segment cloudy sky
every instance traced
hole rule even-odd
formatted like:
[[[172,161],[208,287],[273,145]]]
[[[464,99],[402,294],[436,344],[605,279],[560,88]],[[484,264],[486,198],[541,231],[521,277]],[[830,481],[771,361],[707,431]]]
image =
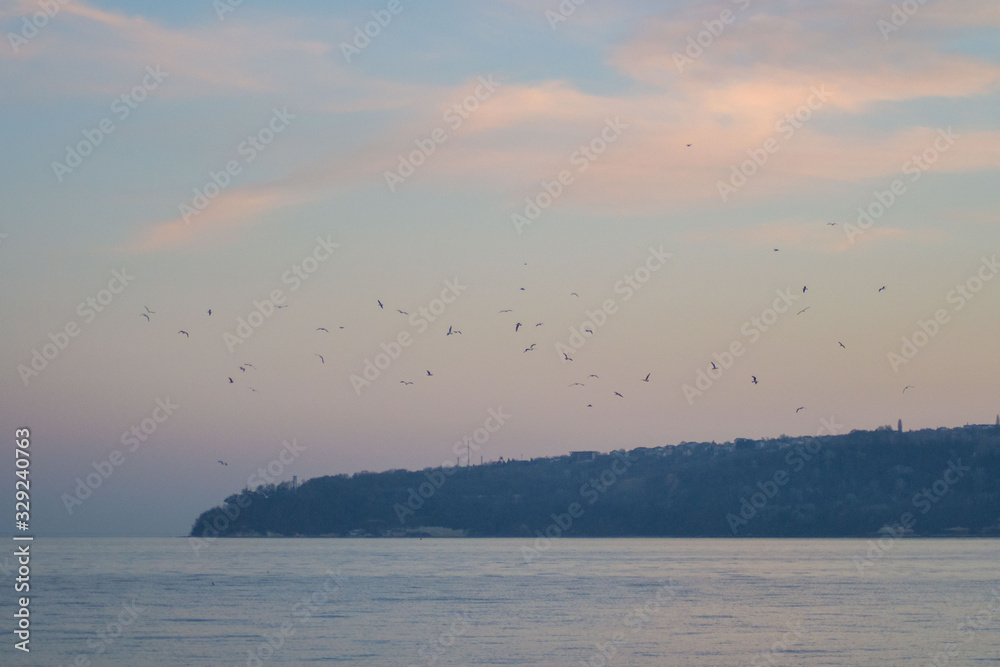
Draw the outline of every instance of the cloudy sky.
[[[17,426],[32,429],[33,529],[40,535],[184,535],[198,513],[264,474],[277,480],[454,463],[457,441],[480,438],[473,461],[704,441],[816,434],[826,420],[844,431],[897,423],[918,428],[993,422],[998,404],[998,178],[1000,163],[1000,7],[992,0],[940,0],[895,11],[890,1],[532,2],[528,1],[321,3],[83,1],[2,0],[0,57],[0,266],[1,416],[9,443]]]

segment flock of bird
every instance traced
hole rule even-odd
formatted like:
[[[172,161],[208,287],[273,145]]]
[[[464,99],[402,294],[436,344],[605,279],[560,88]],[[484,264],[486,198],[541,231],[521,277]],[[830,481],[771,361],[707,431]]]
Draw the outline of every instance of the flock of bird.
[[[522,335],[526,332],[544,326],[544,322],[536,322],[532,327],[520,321],[515,321],[512,327],[514,335]],[[570,388],[585,387],[593,380],[600,380],[599,375],[591,373],[581,381],[576,381],[568,385]],[[144,312],[139,315],[152,324],[156,312],[144,306]],[[461,335],[462,331],[451,324],[443,335],[447,337]],[[240,372],[245,374],[249,370],[257,370],[252,363],[244,362],[238,366]],[[522,349],[524,354],[536,351],[538,343],[532,342]],[[624,394],[614,388],[606,388],[610,395],[624,400]],[[636,379],[648,385],[652,380],[652,372],[646,372],[645,376]],[[398,382],[405,387],[416,385],[414,380],[403,378]],[[314,353],[321,366],[326,364],[325,356],[319,353]],[[315,331],[330,335],[330,329],[324,326],[318,326]],[[750,375],[750,383],[756,387],[760,382],[757,375]],[[188,330],[180,329],[177,333],[188,339],[192,338]],[[516,311],[511,308],[506,308],[499,311],[500,314],[510,314]],[[807,306],[797,312],[796,315],[803,315],[813,307]],[[378,309],[385,310],[385,304],[378,298],[376,302]],[[566,352],[562,352],[564,362],[574,361]],[[408,311],[397,308],[396,313],[407,317]],[[902,389],[904,394],[910,389],[915,389],[914,385],[908,385]],[[425,372],[427,379],[435,375],[428,368]],[[232,385],[237,384],[233,377],[229,375],[228,384]],[[795,411],[796,415],[807,408],[800,405]],[[593,335],[593,330],[586,326],[582,331]],[[880,293],[886,291],[887,286],[883,285],[876,291]],[[809,290],[808,286],[803,286],[801,291],[804,295]],[[712,370],[719,370],[714,360],[711,364]],[[579,298],[579,293],[571,291],[570,296]],[[257,388],[247,385],[250,391],[257,393]],[[586,408],[594,408],[594,403],[585,403]],[[847,349],[843,342],[837,341],[840,348]],[[218,463],[223,466],[229,466],[225,461],[219,460]],[[211,317],[213,310],[207,308],[207,316]],[[279,306],[274,308],[285,308],[288,304]],[[526,287],[520,287],[520,291],[526,291]],[[340,331],[345,329],[344,325],[339,327]]]

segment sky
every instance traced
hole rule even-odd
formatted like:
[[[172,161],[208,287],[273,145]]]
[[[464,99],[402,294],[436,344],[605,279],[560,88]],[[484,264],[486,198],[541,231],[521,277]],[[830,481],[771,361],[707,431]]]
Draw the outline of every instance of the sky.
[[[3,470],[12,470],[14,429],[30,429],[32,529],[38,535],[184,535],[200,513],[247,485],[335,474],[435,466],[484,461],[619,449],[896,426],[912,429],[994,422],[998,402],[1000,99],[1000,7],[992,0],[935,0],[926,4],[861,1],[570,2],[564,1],[281,3],[2,0],[0,4],[0,305],[0,415],[6,443]]]

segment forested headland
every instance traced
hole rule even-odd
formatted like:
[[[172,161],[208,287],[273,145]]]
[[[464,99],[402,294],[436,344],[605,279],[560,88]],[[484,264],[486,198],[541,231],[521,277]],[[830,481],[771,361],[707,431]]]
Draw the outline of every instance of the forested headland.
[[[285,483],[243,490],[198,517],[191,531],[191,537],[258,536],[400,537],[405,536],[531,537],[542,534],[583,537],[649,536],[702,537],[869,537],[891,525],[901,534],[920,536],[1000,536],[1000,426],[986,425],[899,432],[888,427],[839,435],[670,445],[603,452],[577,452],[558,457],[498,461],[466,467],[436,467],[419,471],[393,470],[317,477],[296,485]]]

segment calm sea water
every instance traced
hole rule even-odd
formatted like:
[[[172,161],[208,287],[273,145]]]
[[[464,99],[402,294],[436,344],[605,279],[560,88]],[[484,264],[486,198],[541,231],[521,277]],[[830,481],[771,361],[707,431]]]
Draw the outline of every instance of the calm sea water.
[[[533,544],[528,540],[246,539],[217,540],[195,554],[187,539],[43,539],[33,543],[32,577],[33,652],[14,656],[8,631],[0,663],[42,665],[246,665],[344,663],[363,665],[933,665],[986,665],[1000,661],[1000,540],[899,540],[860,572],[853,557],[864,557],[870,545],[863,540],[560,539],[527,563],[520,547]]]

